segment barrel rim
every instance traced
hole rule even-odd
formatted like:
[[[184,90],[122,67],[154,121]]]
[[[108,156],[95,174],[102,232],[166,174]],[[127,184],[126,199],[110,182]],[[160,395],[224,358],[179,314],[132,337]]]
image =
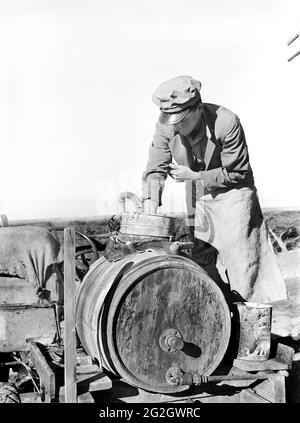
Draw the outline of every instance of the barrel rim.
[[[76,329],[81,342],[88,354],[99,362],[101,367],[102,366],[117,375],[113,365],[109,360],[108,354],[103,350],[99,335],[102,331],[102,317],[104,305],[108,302],[106,300],[109,296],[111,291],[115,285],[115,281],[119,274],[127,267],[130,261],[132,266],[142,260],[146,260],[141,256],[152,257],[157,256],[158,250],[148,249],[144,251],[138,251],[133,254],[128,255],[115,262],[110,262],[103,255],[94,263],[85,276],[80,285],[76,293]],[[91,289],[93,294],[97,293],[96,298],[94,295],[92,302],[94,309],[98,311],[96,312],[91,319],[86,319],[86,293]],[[91,336],[92,342],[88,343],[86,336],[86,329],[88,332],[92,331],[96,336]],[[160,254],[164,253],[160,250]],[[90,306],[91,301],[88,302]]]

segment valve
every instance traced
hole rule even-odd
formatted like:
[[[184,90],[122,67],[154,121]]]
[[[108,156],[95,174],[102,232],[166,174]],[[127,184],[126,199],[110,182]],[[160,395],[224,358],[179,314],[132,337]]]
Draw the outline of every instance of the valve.
[[[184,376],[184,372],[181,368],[177,367],[172,367],[168,369],[166,373],[166,380],[168,383],[169,384],[174,386],[178,386],[182,385],[183,380],[182,379],[183,374]]]
[[[175,241],[170,245],[169,250],[170,254],[174,255],[179,254],[180,251],[185,249],[189,249],[193,248],[194,244],[193,242],[183,242]]]
[[[159,340],[159,344],[162,349],[167,352],[172,353],[179,351],[181,351],[184,347],[184,342],[182,338],[182,336],[178,330],[169,328],[164,330],[160,336]]]

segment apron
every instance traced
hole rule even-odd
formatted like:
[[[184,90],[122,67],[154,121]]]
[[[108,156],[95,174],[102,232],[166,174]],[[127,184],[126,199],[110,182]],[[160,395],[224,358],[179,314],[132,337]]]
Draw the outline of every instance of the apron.
[[[229,189],[219,193],[208,193],[203,195],[203,190],[199,193],[194,190],[195,212],[193,234],[196,239],[200,240],[200,255],[206,257],[212,250],[218,252],[216,266],[223,280],[229,282],[231,291],[236,293],[245,301],[261,303],[268,303],[274,301],[287,299],[285,284],[277,263],[267,228],[264,221],[255,187],[243,186],[244,187]],[[209,127],[212,139],[214,142],[214,133]]]

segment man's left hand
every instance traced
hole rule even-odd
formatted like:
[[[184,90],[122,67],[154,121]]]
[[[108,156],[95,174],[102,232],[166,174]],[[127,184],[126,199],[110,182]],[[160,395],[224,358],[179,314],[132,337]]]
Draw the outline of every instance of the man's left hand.
[[[189,167],[182,165],[177,165],[173,163],[169,163],[169,168],[171,169],[169,173],[173,177],[176,182],[183,182],[187,180],[195,180],[199,177],[198,176],[197,172],[192,171]]]

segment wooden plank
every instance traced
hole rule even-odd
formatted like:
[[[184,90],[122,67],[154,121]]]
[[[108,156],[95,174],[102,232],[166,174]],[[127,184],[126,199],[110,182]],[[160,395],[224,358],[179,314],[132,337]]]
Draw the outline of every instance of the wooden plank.
[[[54,227],[57,229],[63,229],[69,227],[85,225],[106,225],[108,221],[111,217],[111,215],[104,215],[100,216],[78,217],[61,218],[29,219],[16,220],[12,220],[9,222],[9,226],[28,226],[26,225],[35,226],[40,226],[49,228]]]
[[[262,397],[269,402],[274,403],[286,403],[286,393],[285,384],[286,376],[278,372],[275,378],[270,379],[263,382],[259,384],[253,388],[256,394]]]
[[[243,403],[270,403],[272,402],[258,394],[251,389],[245,389],[247,390],[243,390],[240,395],[240,402]]]
[[[45,394],[46,402],[49,403],[53,402],[55,400],[56,392],[55,375],[53,371],[50,367],[41,351],[36,342],[31,340],[27,342],[29,342],[30,352],[32,362],[38,373],[40,378],[40,383],[45,389]]]
[[[289,369],[289,365],[286,363],[280,362],[274,359],[270,359],[265,361],[258,362],[260,361],[249,361],[236,359],[233,361],[233,365],[238,368],[242,370],[249,371],[254,371],[275,370],[273,371],[281,370],[285,370]]]
[[[285,403],[286,401],[285,382],[285,376],[283,375],[278,375],[278,377],[277,378],[272,380],[273,384],[274,394],[274,403]]]
[[[65,364],[64,368],[65,392],[65,403],[77,403],[76,371],[76,340],[75,317],[75,293],[76,295],[75,286],[75,231],[74,227],[69,227],[64,229],[64,344]]]
[[[294,354],[294,349],[284,344],[278,343],[277,348],[275,360],[274,358],[268,360],[262,361],[255,361],[239,359],[235,359],[233,362],[233,366],[240,369],[247,371],[257,371],[272,370],[276,371],[281,370],[287,370],[291,368]]]

